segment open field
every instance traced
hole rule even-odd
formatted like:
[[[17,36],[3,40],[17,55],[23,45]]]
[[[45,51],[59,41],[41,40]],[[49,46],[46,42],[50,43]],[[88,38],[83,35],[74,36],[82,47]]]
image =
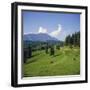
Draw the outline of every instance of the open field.
[[[52,56],[51,57],[49,53],[47,54],[46,55],[45,50],[37,51],[33,52],[33,53],[32,57],[28,59],[26,63],[23,64],[23,75],[24,77],[28,77],[43,76],[54,76],[58,75],[56,76],[65,75],[79,75],[80,73],[80,51],[79,47],[75,47],[71,48],[67,47],[63,47],[61,48],[59,49],[61,50],[55,50],[55,55]]]

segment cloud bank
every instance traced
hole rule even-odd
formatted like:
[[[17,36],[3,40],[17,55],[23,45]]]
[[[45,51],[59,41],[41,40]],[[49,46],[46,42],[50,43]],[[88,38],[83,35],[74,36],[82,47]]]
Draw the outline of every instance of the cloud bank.
[[[47,33],[47,29],[43,28],[44,27],[39,27],[38,33]]]
[[[58,37],[59,36],[62,29],[61,25],[59,23],[58,26],[57,30],[51,32],[50,35],[54,37]]]
[[[46,33],[53,37],[57,38],[60,34],[62,30],[62,28],[60,24],[59,23],[57,29],[49,33],[48,34],[48,30],[47,29],[40,26],[38,30],[38,33]]]

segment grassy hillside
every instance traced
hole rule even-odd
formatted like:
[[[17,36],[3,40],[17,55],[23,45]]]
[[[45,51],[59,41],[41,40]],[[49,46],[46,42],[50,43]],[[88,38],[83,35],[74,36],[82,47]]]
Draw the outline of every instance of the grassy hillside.
[[[75,75],[80,74],[80,51],[79,47],[75,47],[71,49],[71,48],[68,47],[64,47],[59,50],[55,50],[55,54],[54,56],[50,56],[50,55],[45,53],[45,50],[37,51],[34,52],[32,58],[28,59],[27,62],[23,64],[23,73],[24,77],[40,76],[48,76],[63,75]]]

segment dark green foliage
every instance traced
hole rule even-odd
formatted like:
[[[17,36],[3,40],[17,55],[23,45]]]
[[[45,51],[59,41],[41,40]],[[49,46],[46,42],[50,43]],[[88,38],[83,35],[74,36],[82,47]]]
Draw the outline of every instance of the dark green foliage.
[[[65,45],[69,45],[70,44],[71,36],[69,34],[66,38],[65,43]]]
[[[24,48],[24,63],[26,63],[27,58],[31,58],[32,56],[32,50],[30,46],[28,48]]]
[[[77,45],[80,46],[80,32],[77,32]]]
[[[72,44],[74,46],[80,46],[80,32],[75,32],[74,34],[70,35],[67,36],[65,40],[65,45],[70,45],[72,48]]]
[[[60,45],[56,45],[56,49],[59,50],[60,50]]]
[[[50,64],[51,62],[51,64],[55,62],[51,61]]]
[[[28,57],[28,49],[26,48],[24,48],[24,54],[23,52],[24,55],[24,59],[23,57],[24,61],[25,64]]]
[[[48,44],[47,42],[45,50],[46,54],[48,54]]]
[[[50,49],[50,55],[54,55],[55,53],[54,46],[51,46]]]
[[[70,46],[71,50],[73,47],[71,44]]]
[[[29,52],[28,50],[29,56],[30,59],[32,55],[32,51],[31,47],[28,47]]]
[[[74,62],[76,59],[77,58],[73,58]]]

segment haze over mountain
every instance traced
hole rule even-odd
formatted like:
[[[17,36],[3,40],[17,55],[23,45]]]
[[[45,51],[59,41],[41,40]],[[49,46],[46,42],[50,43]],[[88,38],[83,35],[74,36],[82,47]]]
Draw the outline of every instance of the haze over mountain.
[[[59,40],[45,33],[40,33],[36,34],[25,34],[23,37],[24,41],[45,41],[43,42],[50,41],[59,41]]]

